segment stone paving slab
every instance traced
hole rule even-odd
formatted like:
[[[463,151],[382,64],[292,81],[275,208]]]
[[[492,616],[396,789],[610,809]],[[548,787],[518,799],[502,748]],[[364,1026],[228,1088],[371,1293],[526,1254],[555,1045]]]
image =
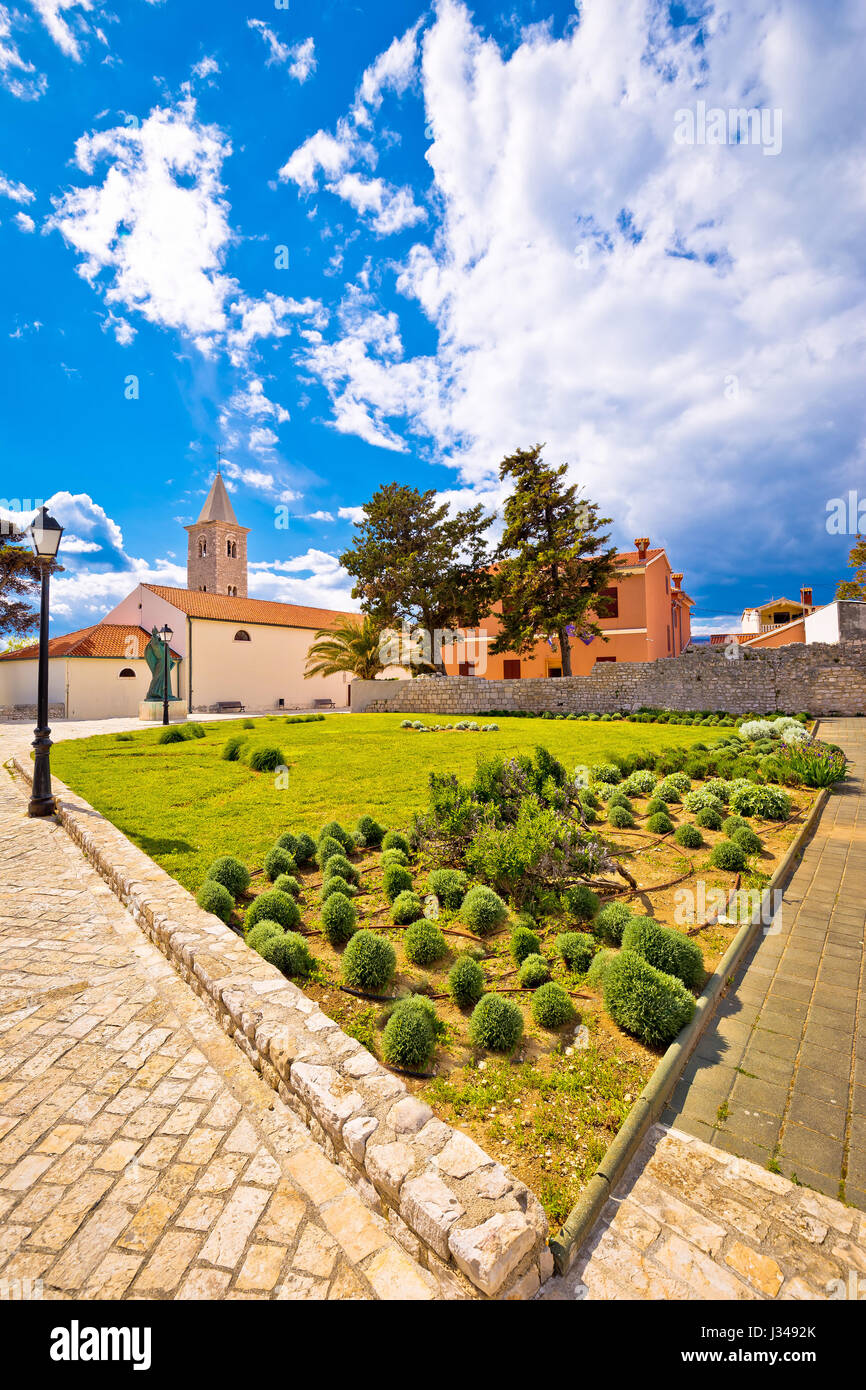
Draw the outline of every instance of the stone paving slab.
[[[442,1296],[438,1282],[397,1243],[385,1220],[370,1210],[276,1093],[262,1081],[205,1008],[141,931],[62,829],[51,821],[26,819],[22,792],[0,768],[0,1287],[13,1291],[24,1280],[41,1280],[44,1298],[131,1299],[423,1299]]]
[[[771,1161],[782,1173],[811,1188],[866,1210],[866,847],[866,720],[828,719],[821,722],[820,736],[843,747],[851,762],[848,781],[831,796],[786,891],[772,933],[761,936],[740,968],[722,1009],[702,1039],[662,1117],[664,1121],[730,1153],[766,1166]]]

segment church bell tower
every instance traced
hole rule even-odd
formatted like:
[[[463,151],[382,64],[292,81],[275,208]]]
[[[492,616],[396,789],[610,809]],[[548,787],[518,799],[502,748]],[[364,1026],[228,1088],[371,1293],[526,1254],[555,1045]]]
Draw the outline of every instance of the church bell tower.
[[[230,596],[247,597],[247,537],[250,529],[239,526],[219,467],[197,522],[185,528],[188,533],[188,561],[187,584],[188,589]]]

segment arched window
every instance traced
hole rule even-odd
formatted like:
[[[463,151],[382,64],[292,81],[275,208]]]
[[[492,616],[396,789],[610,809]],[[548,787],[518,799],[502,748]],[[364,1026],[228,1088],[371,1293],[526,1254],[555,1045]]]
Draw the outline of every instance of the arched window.
[[[119,673],[119,678],[135,678],[135,671],[130,668],[123,668]]]
[[[251,640],[249,633],[245,630],[240,629],[234,634],[234,641],[247,642]]]
[[[205,536],[201,536],[198,541],[198,550],[199,558],[205,558],[207,555],[207,540]]]
[[[227,538],[226,543],[226,550],[227,558],[237,558],[237,541],[231,538]]]
[[[237,587],[233,585],[227,585],[227,596],[237,596]]]

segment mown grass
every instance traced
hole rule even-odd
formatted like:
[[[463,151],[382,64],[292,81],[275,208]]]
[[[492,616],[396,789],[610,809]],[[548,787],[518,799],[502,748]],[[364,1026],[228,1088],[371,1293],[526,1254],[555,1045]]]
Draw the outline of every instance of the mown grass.
[[[307,830],[315,836],[324,823],[333,818],[351,827],[364,812],[392,828],[406,824],[414,811],[425,805],[431,771],[471,775],[479,752],[497,750],[511,754],[543,744],[569,767],[603,761],[612,753],[714,742],[727,732],[722,729],[639,724],[500,718],[498,733],[465,732],[417,733],[400,730],[400,714],[331,715],[321,722],[288,725],[281,716],[257,719],[253,730],[243,730],[240,720],[205,723],[205,738],[160,746],[158,729],[143,730],[122,741],[114,734],[58,743],[52,751],[52,770],[186,887],[195,892],[216,855],[234,853],[250,866],[260,864],[280,832]],[[255,773],[240,762],[223,761],[219,754],[228,737],[242,733],[256,746],[275,745],[283,751],[289,772],[287,788],[278,786],[272,773]]]

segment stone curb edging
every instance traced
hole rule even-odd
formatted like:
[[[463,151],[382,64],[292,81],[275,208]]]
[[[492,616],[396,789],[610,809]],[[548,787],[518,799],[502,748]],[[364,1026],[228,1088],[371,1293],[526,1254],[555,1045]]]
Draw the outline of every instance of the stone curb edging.
[[[306,1125],[329,1159],[347,1176],[373,1211],[387,1219],[392,1234],[436,1280],[441,1298],[531,1299],[553,1271],[546,1216],[535,1194],[464,1134],[441,1121],[356,1040],[348,1035],[295,985],[253,951],[220,919],[200,909],[191,895],[94,808],[54,778],[58,801],[57,819],[140,926],[212,1012],[255,1069]],[[10,762],[28,783],[33,779],[29,756],[14,754]]]
[[[570,1269],[581,1247],[650,1127],[657,1121],[689,1058],[713,1016],[727,983],[757,935],[762,919],[762,905],[740,929],[698,998],[693,1018],[666,1050],[642,1092],[632,1106],[622,1125],[557,1236],[551,1239],[550,1246],[558,1272],[563,1275]],[[829,797],[830,789],[822,788],[803,825],[772,876],[764,893],[771,893],[783,887],[792,873],[795,860],[800,857]]]

